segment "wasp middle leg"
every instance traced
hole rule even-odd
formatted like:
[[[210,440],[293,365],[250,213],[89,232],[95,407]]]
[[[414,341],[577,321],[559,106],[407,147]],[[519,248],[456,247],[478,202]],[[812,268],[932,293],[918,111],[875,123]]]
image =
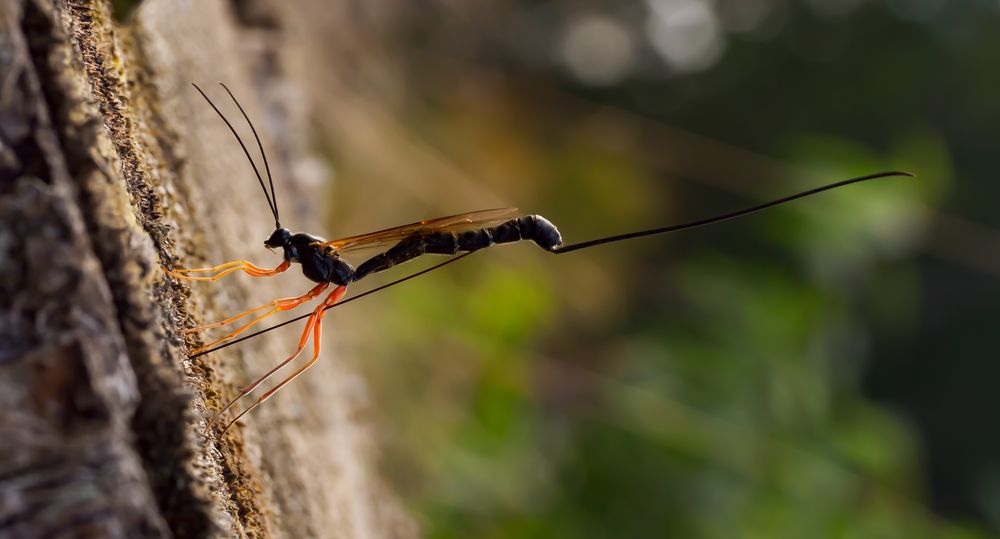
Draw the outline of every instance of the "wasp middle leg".
[[[319,296],[325,289],[329,287],[329,283],[320,283],[305,294],[297,297],[278,299],[253,309],[238,314],[223,321],[187,329],[183,333],[192,333],[226,325],[257,312],[270,307],[268,311],[226,335],[210,343],[204,345],[192,351],[193,354],[197,354],[209,348],[233,338],[262,320],[276,313],[293,309]]]

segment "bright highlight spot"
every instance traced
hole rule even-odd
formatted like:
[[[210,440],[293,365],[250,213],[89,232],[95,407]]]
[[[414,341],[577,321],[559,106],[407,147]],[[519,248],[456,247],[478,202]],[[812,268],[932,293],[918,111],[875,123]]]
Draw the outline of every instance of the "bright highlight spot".
[[[587,15],[576,19],[571,22],[563,38],[560,49],[562,60],[574,77],[586,84],[598,86],[612,85],[622,80],[629,75],[634,63],[634,46],[633,39],[621,23],[609,17],[598,15]]]
[[[719,59],[724,49],[724,41],[718,20],[711,6],[703,0],[647,0],[651,12],[647,27],[649,38],[655,50],[670,67],[678,71],[689,72],[707,69]]]

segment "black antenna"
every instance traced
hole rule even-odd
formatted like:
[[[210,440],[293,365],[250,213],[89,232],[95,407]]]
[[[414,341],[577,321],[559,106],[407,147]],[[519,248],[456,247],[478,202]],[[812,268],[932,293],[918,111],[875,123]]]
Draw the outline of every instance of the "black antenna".
[[[463,258],[472,254],[477,251],[470,251],[410,275],[377,287],[356,296],[351,297],[333,305],[326,307],[324,311],[341,306],[374,293],[417,277],[458,261]],[[272,327],[261,330],[251,334],[231,341],[211,349],[200,352],[189,356],[189,358],[196,358],[236,344],[298,321],[308,318],[312,314],[306,314],[283,322]]]
[[[251,120],[239,102],[227,86],[223,83],[219,81],[219,85],[223,87],[236,105],[250,127],[256,141],[263,160],[268,181],[270,188],[270,200],[275,214],[276,224],[276,228],[280,228],[279,218],[278,217],[280,213],[277,205],[276,194],[265,151],[260,139]]]
[[[607,243],[611,243],[628,239],[672,232],[689,229],[720,222],[746,215],[822,192],[851,184],[882,178],[899,176],[916,177],[913,173],[901,171],[888,171],[836,182],[754,206],[725,214],[681,224],[611,236],[562,246],[555,248],[550,252],[557,254],[562,254]]]
[[[246,146],[236,130],[225,116],[198,85],[192,82],[192,84],[196,89],[204,98],[218,115],[225,123],[239,143],[250,163],[268,202],[269,207],[275,220],[276,228],[280,228],[280,225],[276,208],[271,199],[266,188],[261,175]]]

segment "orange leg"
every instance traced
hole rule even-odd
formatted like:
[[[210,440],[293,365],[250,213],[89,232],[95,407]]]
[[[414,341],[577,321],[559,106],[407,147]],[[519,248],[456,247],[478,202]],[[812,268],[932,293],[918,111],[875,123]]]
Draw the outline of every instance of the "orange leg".
[[[262,395],[250,406],[230,421],[223,429],[223,433],[243,416],[264,402],[293,379],[302,373],[317,361],[321,348],[321,324],[327,308],[337,303],[343,296],[346,291],[346,286],[337,286],[328,296],[313,312],[300,339],[298,349],[291,356],[246,388],[220,412],[220,415],[233,405],[237,401],[251,391],[261,383],[300,354],[306,343],[310,332],[313,334],[314,355],[306,364]]]
[[[328,287],[330,283],[320,283],[304,295],[298,297],[278,299],[259,307],[244,312],[217,323],[209,324],[184,330],[185,334],[230,324],[235,321],[266,308],[271,307],[269,311],[253,319],[248,323],[221,338],[200,347],[191,352],[195,354],[233,338],[262,320],[278,312],[294,309],[302,304],[311,300],[319,295]]]
[[[290,262],[286,260],[273,269],[270,270],[256,266],[248,261],[235,261],[209,268],[181,269],[170,270],[165,267],[163,268],[166,273],[176,278],[181,279],[204,281],[215,281],[233,272],[242,270],[245,273],[254,277],[267,277],[276,275],[286,270],[290,267]],[[196,272],[220,272],[214,275],[201,277],[199,276],[189,276],[184,274]]]
[[[288,357],[265,374],[241,390],[240,394],[232,400],[220,411],[218,415],[222,415],[231,407],[277,371],[291,361],[298,357],[304,348],[313,329],[319,312],[325,307],[322,303],[311,313],[301,336],[296,350]]]

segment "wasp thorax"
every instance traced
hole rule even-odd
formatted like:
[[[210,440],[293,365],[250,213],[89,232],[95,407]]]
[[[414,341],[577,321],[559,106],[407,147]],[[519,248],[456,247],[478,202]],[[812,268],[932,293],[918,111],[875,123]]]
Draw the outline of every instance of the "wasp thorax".
[[[355,269],[350,263],[343,259],[338,254],[334,254],[331,258],[331,264],[328,273],[328,280],[339,285],[346,285],[352,282],[355,274]]]

